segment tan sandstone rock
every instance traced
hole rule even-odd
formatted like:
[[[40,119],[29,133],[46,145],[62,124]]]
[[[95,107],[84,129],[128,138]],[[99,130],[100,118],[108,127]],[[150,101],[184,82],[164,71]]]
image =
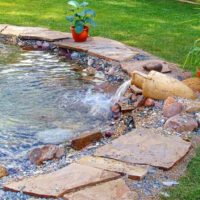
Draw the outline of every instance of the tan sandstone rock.
[[[6,184],[4,187],[5,190],[18,191],[22,191],[26,194],[32,195],[37,197],[50,198],[56,198],[61,197],[65,194],[70,192],[73,190],[77,190],[87,186],[95,185],[99,183],[107,181],[116,179],[120,177],[120,175],[116,173],[103,170],[79,164],[73,163],[68,166],[51,173],[47,174],[40,175],[35,177],[30,177],[19,181]]]
[[[103,136],[101,132],[102,131],[96,130],[92,131],[89,131],[81,133],[78,137],[74,138],[71,143],[72,147],[76,150],[80,150],[87,146],[93,142],[100,140],[100,139],[104,137]]]
[[[134,164],[145,164],[154,166],[166,169],[169,169],[181,159],[183,158],[190,149],[191,143],[184,141],[180,137],[176,136],[168,136],[162,135],[162,130],[159,134],[159,129],[135,129],[135,130],[112,141],[112,143],[104,146],[96,150],[95,156],[99,156],[118,160]]]
[[[89,166],[98,168],[110,171],[128,175],[128,176],[130,179],[139,180],[143,178],[147,173],[148,171],[148,166],[136,165],[134,165],[119,161],[113,159],[98,157],[90,156],[86,156],[77,161],[80,164],[87,165]]]
[[[136,192],[130,190],[125,183],[123,179],[119,179],[117,180],[111,181],[94,186],[86,188],[82,190],[68,194],[64,195],[64,199],[67,200],[138,200],[138,196]]]

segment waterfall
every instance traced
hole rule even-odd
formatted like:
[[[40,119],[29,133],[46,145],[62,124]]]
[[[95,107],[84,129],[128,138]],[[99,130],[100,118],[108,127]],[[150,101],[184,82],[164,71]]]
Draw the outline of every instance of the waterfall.
[[[129,88],[131,84],[131,80],[127,80],[129,81],[124,82],[118,89],[115,94],[112,98],[112,102],[115,103],[117,103],[120,99],[125,93],[128,88]]]
[[[124,82],[118,89],[113,97],[109,97],[108,95],[99,93],[93,93],[91,89],[89,90],[82,101],[84,104],[90,106],[90,114],[92,114],[94,116],[98,116],[98,115],[102,116],[106,118],[109,115],[110,111],[110,107],[115,103],[117,103],[124,94],[131,84],[131,80],[127,80],[129,81]]]

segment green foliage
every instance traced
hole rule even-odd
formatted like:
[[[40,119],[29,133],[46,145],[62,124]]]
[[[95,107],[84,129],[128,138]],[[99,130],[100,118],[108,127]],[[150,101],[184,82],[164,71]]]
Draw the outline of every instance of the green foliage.
[[[176,0],[105,0],[84,0],[89,2],[89,6],[96,11],[97,15],[95,19],[98,25],[97,27],[90,30],[90,34],[93,36],[99,36],[113,39],[124,43],[128,45],[142,49],[167,60],[175,63],[182,64],[191,46],[196,39],[200,37],[200,6],[186,3],[182,3]],[[66,27],[66,21],[65,16],[71,15],[69,11],[66,7],[69,8],[66,4],[67,0],[34,0],[30,1],[26,0],[0,0],[0,24],[9,24],[27,26],[35,26],[46,27],[55,30],[66,32],[66,28],[69,30],[69,22]]]
[[[192,70],[192,69],[196,68],[196,70],[200,69],[200,39],[199,39],[195,41],[194,44],[190,50],[186,58],[184,63],[183,68],[186,69]]]
[[[75,29],[76,33],[80,34],[83,30],[85,25],[89,25],[88,24],[95,27],[96,25],[96,24],[94,20],[96,13],[91,9],[87,9],[87,7],[89,4],[90,3],[83,1],[85,2],[79,3],[78,1],[72,0],[67,3],[71,6],[70,10],[72,13],[72,15],[71,16],[67,16],[66,18],[70,23],[71,25],[75,27]]]

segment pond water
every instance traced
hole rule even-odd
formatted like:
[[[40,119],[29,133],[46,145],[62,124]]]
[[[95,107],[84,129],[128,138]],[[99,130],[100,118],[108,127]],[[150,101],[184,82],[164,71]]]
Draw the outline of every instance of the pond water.
[[[104,94],[92,90],[95,84],[102,82],[104,78],[102,74],[98,74],[98,77],[90,81],[85,80],[83,72],[78,72],[73,69],[78,66],[71,63],[61,61],[57,56],[46,52],[36,51],[23,51],[13,46],[7,46],[0,43],[0,163],[9,167],[21,162],[25,159],[28,151],[32,148],[45,143],[58,143],[65,140],[67,135],[70,138],[82,131],[99,127],[103,125],[109,111],[110,97]]]

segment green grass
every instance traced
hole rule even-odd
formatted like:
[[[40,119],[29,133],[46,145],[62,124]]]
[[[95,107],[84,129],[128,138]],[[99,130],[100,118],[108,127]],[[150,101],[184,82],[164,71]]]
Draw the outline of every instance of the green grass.
[[[200,200],[200,147],[196,152],[197,154],[188,165],[188,169],[186,175],[179,180],[179,184],[177,187],[167,190],[167,191],[170,195],[170,197],[168,198],[161,198],[164,200]]]
[[[91,35],[95,35],[102,36],[118,40],[132,46],[141,48],[165,59],[181,64],[183,61],[190,47],[197,38],[200,37],[200,6],[185,3],[181,3],[175,0],[97,0],[88,0],[92,8],[96,10],[98,27],[92,30]],[[6,23],[20,25],[48,27],[52,29],[64,31],[69,30],[69,26],[64,18],[68,14],[67,7],[67,0],[14,0],[0,0],[0,23]]]
[[[101,36],[115,39],[132,46],[138,47],[170,61],[182,64],[188,51],[196,39],[200,37],[200,6],[185,3],[181,3],[175,0],[92,0],[88,0],[92,8],[96,10],[98,27],[96,29],[92,29],[91,35],[96,36]],[[37,26],[48,27],[55,30],[69,31],[69,26],[64,18],[68,13],[66,0],[0,0],[0,23],[4,23],[28,26]],[[200,200],[200,150],[198,150],[196,156],[189,165],[187,175],[180,180],[180,185],[174,189],[170,190],[170,200]]]

